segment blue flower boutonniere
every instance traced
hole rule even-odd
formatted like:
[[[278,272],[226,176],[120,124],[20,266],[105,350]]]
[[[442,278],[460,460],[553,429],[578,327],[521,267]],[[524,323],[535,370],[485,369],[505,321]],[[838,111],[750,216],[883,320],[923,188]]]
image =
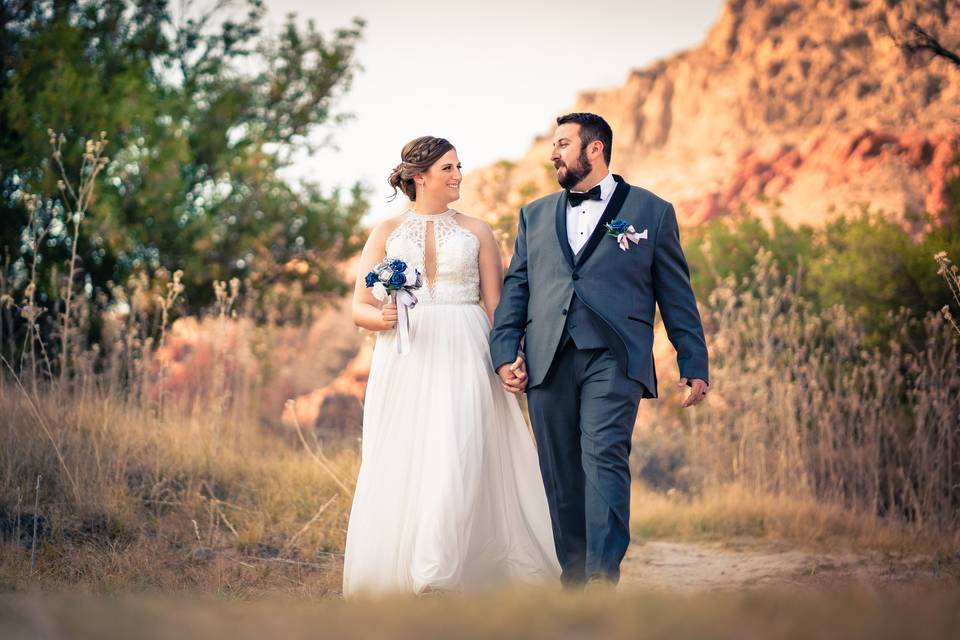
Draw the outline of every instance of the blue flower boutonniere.
[[[616,238],[618,244],[623,251],[629,250],[629,242],[631,241],[635,244],[639,244],[639,240],[648,238],[648,230],[645,229],[641,232],[637,232],[631,224],[625,220],[617,218],[605,225],[608,231],[606,235]]]

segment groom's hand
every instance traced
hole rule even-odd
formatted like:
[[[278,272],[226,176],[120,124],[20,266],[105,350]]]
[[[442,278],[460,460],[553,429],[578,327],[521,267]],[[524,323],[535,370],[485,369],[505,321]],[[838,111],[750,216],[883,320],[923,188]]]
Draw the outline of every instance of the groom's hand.
[[[707,382],[701,379],[690,379],[689,382],[691,389],[690,393],[682,404],[682,408],[686,408],[697,404],[705,398],[709,386]],[[688,385],[688,378],[680,378],[677,386],[681,388]]]
[[[501,379],[503,388],[508,392],[516,394],[524,391],[527,383],[527,374],[524,359],[519,356],[512,364],[504,364],[500,366],[497,372]]]

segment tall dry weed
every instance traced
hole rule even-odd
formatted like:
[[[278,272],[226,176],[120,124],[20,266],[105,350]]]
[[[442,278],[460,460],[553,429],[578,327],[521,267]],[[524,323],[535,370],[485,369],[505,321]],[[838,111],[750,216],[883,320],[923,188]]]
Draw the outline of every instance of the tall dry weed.
[[[265,426],[259,404],[263,379],[256,355],[279,339],[276,322],[259,322],[244,304],[242,282],[215,283],[215,305],[207,313],[171,321],[184,292],[181,273],[137,274],[124,283],[113,284],[109,296],[76,291],[71,283],[79,277],[75,254],[58,283],[60,304],[43,306],[37,299],[37,265],[52,227],[61,232],[67,219],[74,248],[91,201],[106,139],[102,136],[85,154],[76,192],[62,167],[61,191],[74,205],[29,197],[28,257],[33,261],[24,286],[16,286],[9,263],[0,278],[0,352],[4,367],[0,382],[4,446],[0,451],[0,578],[6,586],[80,584],[92,589],[137,588],[175,590],[194,588],[243,595],[270,589],[316,594],[338,589],[337,571],[358,457],[351,447],[323,455],[322,465],[288,435]],[[64,138],[51,134],[56,159]],[[88,341],[92,321],[97,325],[96,341]],[[35,561],[28,561],[24,548],[35,549]]]
[[[960,348],[948,320],[934,313],[922,320],[923,344],[913,343],[905,314],[890,314],[885,320],[898,329],[889,344],[872,347],[853,316],[840,306],[818,313],[800,296],[793,280],[781,278],[770,255],[762,252],[751,277],[742,282],[727,281],[713,292],[703,311],[711,349],[712,394],[708,403],[681,416],[665,413],[657,419],[680,427],[681,443],[673,455],[678,456],[691,489],[704,492],[733,484],[757,495],[788,495],[811,498],[863,512],[909,522],[917,528],[955,531],[960,523]]]
[[[941,251],[936,254],[934,258],[938,265],[938,274],[943,277],[952,295],[954,303],[960,308],[960,268],[950,260],[946,252]],[[950,324],[959,336],[960,334],[960,325],[947,304],[941,310],[941,314]]]

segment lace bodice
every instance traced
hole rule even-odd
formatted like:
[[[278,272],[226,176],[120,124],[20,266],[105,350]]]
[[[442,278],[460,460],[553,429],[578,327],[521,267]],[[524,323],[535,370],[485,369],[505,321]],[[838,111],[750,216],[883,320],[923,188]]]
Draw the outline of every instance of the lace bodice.
[[[386,242],[386,256],[393,258],[399,258],[412,265],[423,274],[423,286],[413,293],[421,303],[456,304],[479,303],[480,297],[478,260],[480,243],[475,235],[455,221],[456,210],[450,209],[443,213],[427,215],[408,211],[403,214],[403,220],[389,235]],[[432,282],[425,267],[426,234],[429,222],[433,222],[434,243],[436,259],[436,273]]]

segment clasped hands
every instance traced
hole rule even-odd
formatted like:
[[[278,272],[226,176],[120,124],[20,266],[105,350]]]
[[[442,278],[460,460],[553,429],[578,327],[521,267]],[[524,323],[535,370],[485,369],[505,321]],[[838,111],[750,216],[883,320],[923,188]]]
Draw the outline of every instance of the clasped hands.
[[[528,381],[527,376],[525,362],[522,356],[518,355],[516,359],[513,363],[506,363],[500,366],[497,372],[501,379],[501,384],[504,389],[509,392],[515,394],[521,393],[525,391]]]
[[[513,363],[506,363],[500,366],[497,372],[500,377],[502,387],[510,393],[517,394],[525,391],[528,381],[525,362],[523,357],[519,355]],[[691,391],[682,404],[682,408],[693,406],[701,402],[706,396],[709,384],[701,379],[695,379],[681,378],[678,383],[678,387],[686,386],[688,382],[691,387]]]

